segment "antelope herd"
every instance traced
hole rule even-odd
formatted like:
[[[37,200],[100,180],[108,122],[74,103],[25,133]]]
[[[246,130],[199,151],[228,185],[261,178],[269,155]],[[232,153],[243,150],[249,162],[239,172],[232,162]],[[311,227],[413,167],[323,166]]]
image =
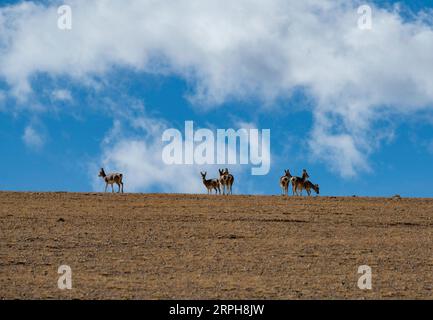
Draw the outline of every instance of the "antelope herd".
[[[302,191],[305,189],[309,197],[311,194],[311,190],[314,190],[317,195],[319,195],[319,184],[314,184],[308,180],[309,176],[306,170],[304,169],[301,177],[293,176],[287,168],[284,175],[280,179],[280,186],[282,190],[282,195],[288,195],[288,190],[291,183],[292,187],[292,191],[293,195],[302,196]],[[221,188],[222,190],[222,194],[232,194],[232,186],[234,182],[234,178],[232,174],[230,174],[228,168],[224,169],[219,169],[219,178],[211,179],[206,179],[207,172],[201,172],[203,183],[207,190],[208,194],[211,194],[213,189],[215,192],[215,194],[221,194]]]
[[[288,169],[283,171],[286,173],[280,178],[280,186],[282,191],[282,195],[288,196],[288,190],[290,185],[292,185],[292,194],[297,196],[302,195],[302,191],[305,189],[309,197],[311,194],[311,190],[314,190],[317,195],[319,195],[319,184],[314,184],[308,180],[309,176],[306,170],[303,168],[302,177],[292,176]],[[227,168],[223,169],[219,169],[219,178],[211,179],[206,179],[207,172],[200,172],[204,186],[206,187],[208,195],[213,193],[211,192],[215,190],[215,194],[219,194],[228,195],[232,195],[232,187],[234,183],[234,177]],[[107,191],[108,185],[111,185],[112,192],[114,192],[114,184],[118,184],[118,193],[123,192],[123,173],[112,173],[106,174],[103,168],[100,168],[99,177],[102,177],[105,182],[105,192]]]
[[[289,170],[285,170],[285,175],[280,178],[280,186],[282,190],[282,195],[288,195],[288,189],[291,183],[292,187],[292,195],[301,195],[304,188],[309,196],[311,195],[311,188],[315,191],[318,196],[319,194],[319,184],[314,184],[308,180],[309,176],[306,170],[303,169],[302,177],[292,176]]]
[[[219,169],[219,178],[217,179],[211,179],[207,180],[206,178],[207,172],[201,172],[203,183],[206,188],[208,192],[208,194],[212,194],[212,190],[215,190],[215,194],[221,194],[221,190],[222,188],[222,193],[223,195],[227,194],[232,194],[232,187],[234,182],[234,178],[232,174],[230,174],[228,169],[224,169]]]

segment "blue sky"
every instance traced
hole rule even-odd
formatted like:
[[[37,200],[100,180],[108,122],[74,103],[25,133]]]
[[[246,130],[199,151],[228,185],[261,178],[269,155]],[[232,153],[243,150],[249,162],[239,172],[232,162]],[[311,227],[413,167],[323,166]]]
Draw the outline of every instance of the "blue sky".
[[[0,184],[0,190],[33,191],[102,191],[104,186],[97,176],[99,166],[125,173],[125,190],[136,192],[206,192],[201,185],[199,171],[206,169],[216,178],[216,167],[182,166],[168,168],[162,163],[160,154],[162,130],[172,127],[183,130],[184,121],[191,120],[200,128],[238,128],[249,125],[262,129],[271,129],[271,170],[267,176],[250,176],[249,166],[235,166],[231,168],[236,178],[234,191],[238,193],[279,194],[278,179],[287,168],[297,175],[306,167],[313,182],[320,184],[322,195],[343,195],[431,197],[433,146],[433,61],[429,62],[433,48],[433,31],[429,9],[433,8],[433,1],[402,1],[404,10],[398,11],[393,6],[397,1],[377,1],[373,3],[373,28],[370,34],[358,32],[356,25],[358,2],[334,2],[328,7],[318,7],[313,0],[302,5],[293,4],[286,18],[281,0],[270,1],[266,10],[255,2],[239,1],[233,8],[234,15],[218,9],[217,4],[186,10],[131,0],[130,8],[118,16],[119,5],[98,6],[95,1],[70,1],[73,11],[73,29],[62,35],[56,27],[58,1],[28,2],[24,5],[17,1],[2,1],[0,9],[0,129],[1,164],[4,171]],[[238,22],[238,12],[248,12],[243,23]],[[136,15],[143,3],[143,17]]]

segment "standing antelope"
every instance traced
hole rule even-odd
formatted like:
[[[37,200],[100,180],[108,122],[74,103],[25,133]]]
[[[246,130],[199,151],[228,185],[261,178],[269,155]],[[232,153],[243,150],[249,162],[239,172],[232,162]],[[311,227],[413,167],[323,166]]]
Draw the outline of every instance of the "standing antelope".
[[[234,179],[233,175],[230,174],[227,168],[223,169],[219,169],[220,178],[219,179],[221,185],[223,189],[223,194],[232,194],[232,186],[234,182]]]
[[[291,181],[292,181],[292,189],[293,195],[299,195],[298,192],[299,187],[300,189],[300,195],[302,195],[302,189],[304,184],[307,180],[309,177],[309,176],[306,170],[304,168],[303,171],[302,177],[293,177]]]
[[[285,170],[284,169],[285,175],[280,178],[280,186],[282,190],[282,195],[288,195],[288,188],[290,183],[292,179],[292,176],[289,170],[289,169]]]
[[[303,187],[307,192],[308,196],[312,195],[311,194],[311,189],[313,189],[318,196],[319,194],[319,186],[318,184],[314,184],[308,180],[304,182]]]
[[[103,168],[101,168],[98,176],[103,178],[106,184],[105,187],[105,192],[107,192],[107,188],[110,183],[112,190],[113,194],[114,193],[114,189],[113,184],[115,183],[117,184],[119,188],[118,193],[122,192],[123,194],[123,174],[121,173],[109,173],[107,176]]]
[[[213,188],[215,191],[217,195],[217,193],[221,194],[220,185],[220,181],[217,179],[211,179],[207,180],[206,178],[207,172],[200,172],[202,177],[203,183],[207,189],[209,195],[210,194],[211,194]]]
[[[232,193],[232,187],[234,183],[234,177],[231,173],[230,175],[228,168],[225,169],[225,174],[227,175],[228,179],[228,184],[227,184],[229,189],[230,190],[228,190],[231,195]]]

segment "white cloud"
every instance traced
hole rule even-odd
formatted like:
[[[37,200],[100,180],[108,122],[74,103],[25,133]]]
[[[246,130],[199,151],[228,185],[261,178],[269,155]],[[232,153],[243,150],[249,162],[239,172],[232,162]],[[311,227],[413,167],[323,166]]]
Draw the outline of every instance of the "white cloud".
[[[251,165],[199,165],[195,164],[189,165],[182,164],[176,165],[167,165],[162,160],[162,151],[167,142],[162,142],[162,132],[171,126],[167,121],[146,115],[144,109],[134,114],[122,114],[114,121],[112,129],[107,133],[102,143],[102,156],[89,164],[89,171],[93,179],[93,190],[103,190],[103,181],[94,174],[100,166],[109,171],[123,172],[126,192],[134,192],[156,190],[160,189],[165,192],[188,193],[206,193],[206,189],[203,185],[200,171],[208,171],[207,179],[218,178],[218,169],[228,167],[235,177],[234,193],[251,192],[257,193],[257,186],[245,182],[251,174]],[[228,148],[226,156],[240,154],[237,150]],[[241,186],[237,181],[245,181]]]
[[[6,96],[4,92],[0,90],[0,109],[1,109],[3,108],[2,104],[3,104],[6,98]]]
[[[25,128],[22,138],[27,147],[37,150],[43,147],[45,143],[45,141],[44,136],[33,127],[33,126],[30,125]]]
[[[54,90],[52,93],[52,98],[57,101],[65,101],[69,102],[72,101],[72,96],[70,91],[65,89],[57,89],[59,90]]]
[[[168,192],[191,193],[198,193],[202,191],[201,182],[198,169],[191,166],[174,166],[164,165],[161,160],[161,151],[160,147],[157,143],[147,142],[143,140],[122,139],[111,145],[107,145],[104,149],[102,159],[104,168],[115,168],[123,173],[125,178],[125,190],[132,192],[143,190],[145,191],[149,190],[153,187],[157,186]],[[101,183],[97,180],[95,184],[95,189],[98,189]]]
[[[205,1],[183,0],[174,2],[133,0],[121,1],[72,0],[73,18],[73,30],[64,32],[57,29],[56,8],[27,2],[0,9],[0,74],[10,85],[16,95],[22,97],[31,93],[30,77],[38,72],[45,72],[53,76],[68,76],[80,82],[109,71],[114,66],[126,67],[143,72],[177,75],[189,81],[195,88],[190,101],[214,106],[232,98],[241,99],[259,98],[267,104],[277,97],[288,97],[297,88],[302,87],[314,101],[313,110],[315,121],[310,144],[313,156],[329,162],[342,176],[352,176],[360,170],[368,170],[368,158],[376,135],[375,122],[396,113],[410,114],[433,106],[433,29],[421,13],[416,21],[404,22],[398,12],[373,7],[373,28],[370,32],[357,29],[357,2],[342,0],[271,0]]]

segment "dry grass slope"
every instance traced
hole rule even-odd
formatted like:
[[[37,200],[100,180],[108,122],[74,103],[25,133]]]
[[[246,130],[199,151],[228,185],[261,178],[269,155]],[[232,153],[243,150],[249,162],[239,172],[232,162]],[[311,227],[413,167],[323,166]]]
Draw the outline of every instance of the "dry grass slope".
[[[109,194],[89,193],[19,193],[1,192],[0,200],[0,298],[53,298],[108,299],[211,298],[225,299],[238,298],[264,299],[345,298],[361,299],[380,298],[433,298],[433,199],[337,198],[310,198],[270,196],[237,196],[221,197],[198,195]],[[362,291],[357,288],[357,267],[363,264],[371,265],[373,272],[373,291]],[[62,291],[57,288],[57,269],[62,263],[72,267],[73,289]]]

